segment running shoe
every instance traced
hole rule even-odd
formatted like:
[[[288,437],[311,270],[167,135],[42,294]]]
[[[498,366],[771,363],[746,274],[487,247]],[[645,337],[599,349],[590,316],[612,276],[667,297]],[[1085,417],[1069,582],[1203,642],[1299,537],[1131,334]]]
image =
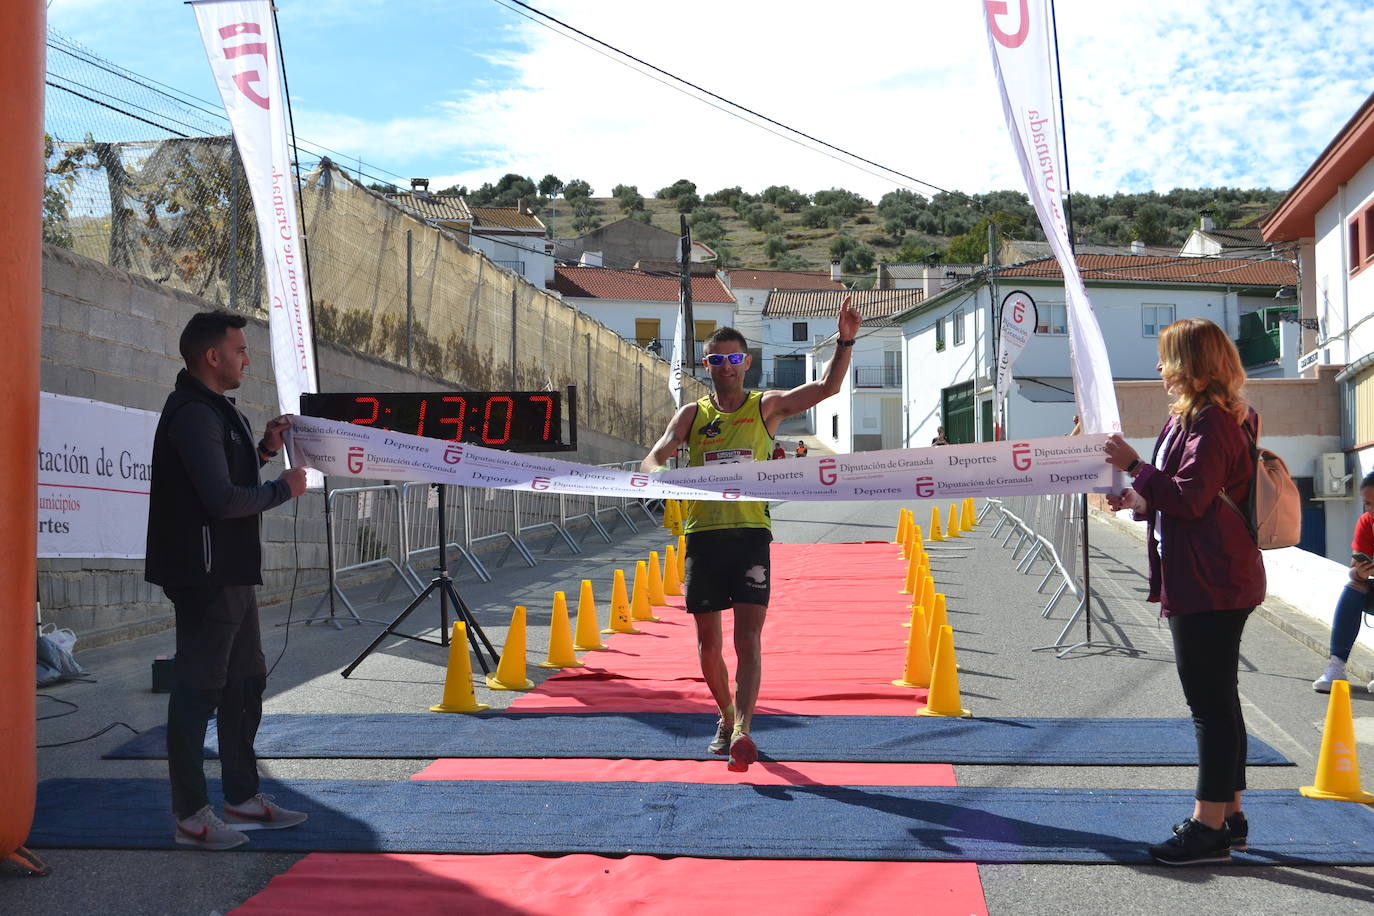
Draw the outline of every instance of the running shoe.
[[[249,839],[245,834],[229,826],[215,814],[211,806],[207,805],[189,817],[177,820],[174,838],[176,843],[212,851],[221,851],[233,848],[247,843]]]

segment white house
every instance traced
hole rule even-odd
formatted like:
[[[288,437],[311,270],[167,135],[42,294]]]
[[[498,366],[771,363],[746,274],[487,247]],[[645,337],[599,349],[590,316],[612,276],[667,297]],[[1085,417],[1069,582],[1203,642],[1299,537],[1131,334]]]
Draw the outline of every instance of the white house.
[[[1218,229],[1209,211],[1204,211],[1198,228],[1193,229],[1179,252],[1183,257],[1221,257],[1240,258],[1271,257],[1274,253],[1273,246],[1265,241],[1260,226],[1252,226]]]
[[[679,278],[671,274],[581,266],[560,266],[555,269],[552,290],[570,305],[605,325],[627,340],[647,348],[656,341],[660,346],[659,355],[666,360],[671,356],[671,343],[679,308]],[[701,352],[701,342],[718,327],[733,324],[735,299],[716,275],[691,277],[697,359]]]
[[[824,364],[833,356],[838,315],[842,302],[848,297],[863,320],[840,393],[809,410],[810,428],[823,443],[839,453],[900,446],[900,420],[902,375],[900,330],[888,319],[891,314],[911,308],[923,298],[922,290],[778,290],[770,292],[764,314],[765,332],[776,339],[792,328],[801,361],[797,364],[790,353],[774,353],[774,377],[767,387],[786,388],[820,376]],[[796,377],[777,375],[779,366],[797,365]]]
[[[755,358],[746,382],[748,387],[779,387],[773,383],[780,376],[774,361],[779,353],[784,357],[781,376],[784,381],[799,380],[804,377],[805,350],[798,354],[798,346],[809,348],[812,340],[808,330],[802,340],[793,339],[798,330],[790,324],[765,324],[764,311],[770,294],[775,291],[819,290],[836,291],[846,289],[838,279],[838,263],[829,274],[819,271],[794,271],[743,269],[721,270],[722,277],[736,299],[735,327],[748,339],[750,349]]]
[[[1301,267],[1298,304],[1303,324],[1301,365],[1304,377],[1311,377],[1324,365],[1344,367],[1335,376],[1341,404],[1341,451],[1323,459],[1314,471],[1319,495],[1325,495],[1329,530],[1348,537],[1360,512],[1357,482],[1374,469],[1374,99],[1371,95],[1261,225],[1266,240],[1296,251]]]
[[[1061,272],[1053,258],[986,270],[970,280],[892,317],[902,330],[904,377],[904,446],[927,446],[942,425],[950,442],[988,441],[994,438],[993,395],[998,307],[1009,291],[1023,290],[1036,302],[1037,329],[1014,366],[1006,416],[1008,434],[1020,438],[1068,434],[1076,411],[1069,362],[1067,316]],[[1296,283],[1295,267],[1286,261],[1085,254],[1077,257],[1117,379],[1154,379],[1159,329],[1181,317],[1202,317],[1215,321],[1235,337],[1273,302],[1276,291]],[[1265,367],[1279,357],[1258,344],[1249,348]],[[1296,351],[1296,325],[1287,322],[1288,356]],[[1266,331],[1262,343],[1272,343]]]

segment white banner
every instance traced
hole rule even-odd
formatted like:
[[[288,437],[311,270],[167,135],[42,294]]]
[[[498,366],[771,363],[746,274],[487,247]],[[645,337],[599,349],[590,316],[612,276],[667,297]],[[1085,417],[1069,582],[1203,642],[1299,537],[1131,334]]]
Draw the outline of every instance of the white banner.
[[[1072,252],[1061,197],[1065,193],[1052,48],[1050,41],[1048,0],[984,0],[989,45],[1009,131],[1030,197],[1065,279],[1071,366],[1078,409],[1085,433],[1119,432],[1121,427],[1109,360],[1101,333]]]
[[[38,558],[144,558],[152,446],[159,414],[86,399],[43,393],[39,401],[37,554]]]
[[[557,494],[686,499],[859,500],[935,499],[1001,495],[1112,492],[1112,470],[1103,457],[1104,435],[993,442],[919,449],[902,449],[697,467],[648,474],[586,465],[534,455],[507,452],[311,417],[295,416],[286,442],[296,464],[317,469],[330,476],[425,482]]]
[[[285,102],[281,89],[272,6],[269,0],[203,0],[189,4],[194,8],[208,58],[228,116],[253,199],[261,243],[270,300],[269,325],[280,413],[291,414],[300,411],[300,395],[317,391],[303,246],[300,241],[290,151],[287,139]]]
[[[1035,330],[1036,320],[1036,308],[1032,297],[1024,291],[1016,290],[1009,293],[1002,299],[1001,306],[999,345],[996,386],[996,402],[1000,410],[1005,401],[1011,378],[1011,368]]]
[[[683,308],[680,302],[675,326],[671,356],[669,384],[676,407],[681,407],[683,380],[685,365],[683,361],[685,341],[685,329]]]

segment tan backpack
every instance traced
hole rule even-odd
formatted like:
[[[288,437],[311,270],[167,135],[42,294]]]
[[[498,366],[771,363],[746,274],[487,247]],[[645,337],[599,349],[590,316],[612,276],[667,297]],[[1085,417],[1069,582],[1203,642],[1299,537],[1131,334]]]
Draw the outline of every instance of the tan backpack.
[[[1223,488],[1219,494],[1221,499],[1244,518],[1260,549],[1265,550],[1296,546],[1301,540],[1302,500],[1283,459],[1271,451],[1258,446],[1259,417],[1256,413],[1256,434],[1251,434],[1248,424],[1244,426],[1250,445],[1251,456],[1256,470],[1244,510],[1237,506]]]

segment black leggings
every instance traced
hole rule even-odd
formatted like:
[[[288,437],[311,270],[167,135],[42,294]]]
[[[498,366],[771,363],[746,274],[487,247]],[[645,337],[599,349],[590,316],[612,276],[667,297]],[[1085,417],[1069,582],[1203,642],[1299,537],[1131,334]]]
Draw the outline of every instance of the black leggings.
[[[1219,610],[1168,617],[1180,681],[1195,724],[1200,765],[1195,798],[1205,802],[1231,802],[1235,793],[1246,789],[1247,736],[1238,694],[1238,669],[1241,638],[1245,624],[1253,609]]]

